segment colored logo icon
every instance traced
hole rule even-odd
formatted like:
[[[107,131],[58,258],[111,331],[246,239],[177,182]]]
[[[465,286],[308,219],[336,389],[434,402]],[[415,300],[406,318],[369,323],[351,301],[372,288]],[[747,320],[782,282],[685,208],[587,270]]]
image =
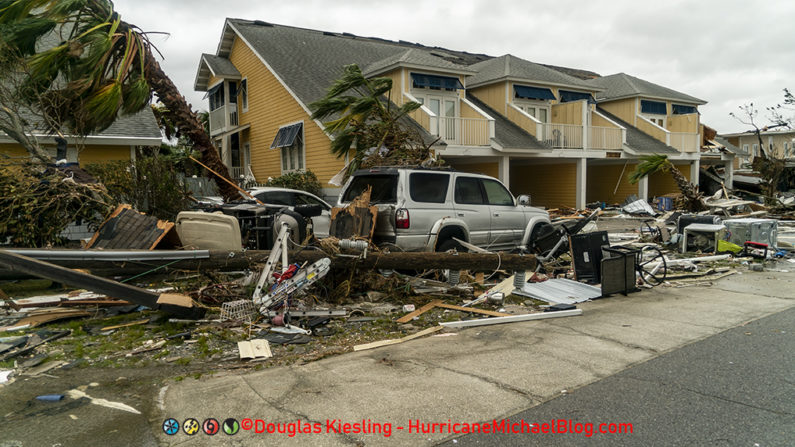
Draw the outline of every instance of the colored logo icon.
[[[216,419],[212,418],[207,418],[202,425],[202,429],[204,433],[211,436],[217,434],[220,428],[220,424]]]
[[[193,418],[189,418],[184,421],[183,426],[183,431],[188,435],[194,435],[199,431],[200,427],[198,420]]]
[[[240,430],[240,426],[237,420],[233,418],[229,418],[224,421],[222,428],[225,434],[230,435],[234,435]]]
[[[176,435],[179,431],[179,422],[173,418],[169,418],[164,421],[163,426],[163,430],[165,434],[170,435]]]

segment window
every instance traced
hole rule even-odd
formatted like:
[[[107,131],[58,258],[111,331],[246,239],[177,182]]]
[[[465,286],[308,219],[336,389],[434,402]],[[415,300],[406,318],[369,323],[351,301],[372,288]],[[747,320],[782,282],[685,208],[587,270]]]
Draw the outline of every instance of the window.
[[[678,114],[693,114],[697,113],[697,110],[695,106],[690,106],[677,104],[673,104],[672,107],[673,111],[672,109],[673,114],[677,115]]]
[[[784,155],[786,157],[790,156],[789,155],[789,149],[788,144],[789,143],[785,142],[783,143]]]
[[[294,206],[293,193],[286,191],[267,191],[255,195],[256,198],[266,204],[277,205]]]
[[[220,82],[219,84],[209,90],[208,94],[210,106],[210,111],[213,111],[225,105],[224,90],[224,83]]]
[[[280,148],[281,152],[282,166],[282,171],[287,172],[305,169],[304,167],[303,123],[297,123],[290,125],[282,126],[277,133],[271,145],[271,149]]]
[[[571,91],[563,90],[559,90],[560,100],[561,103],[583,100],[587,100],[589,104],[595,104],[596,102],[592,95],[589,93]]]
[[[372,187],[371,198],[371,203],[396,203],[397,199],[397,184],[398,176],[395,174],[377,174],[375,175],[365,175],[355,176],[348,187],[343,196],[342,202],[350,202],[364,192],[368,187]]]
[[[450,174],[422,173],[412,173],[409,177],[409,186],[411,199],[416,202],[427,203],[444,203],[446,199],[449,183]]]
[[[661,102],[645,100],[641,100],[641,112],[645,114],[651,114],[666,115],[667,111],[666,102]]]
[[[459,177],[456,179],[455,190],[455,202],[462,204],[483,204],[485,203],[482,192],[479,179],[468,177]]]
[[[484,189],[486,193],[486,196],[490,205],[508,206],[514,206],[513,196],[508,192],[504,186],[495,180],[486,179],[482,179]]]
[[[557,99],[554,95],[550,89],[517,85],[514,85],[515,98],[529,99],[534,100],[555,100]]]
[[[240,96],[240,101],[242,108],[243,113],[248,111],[248,101],[247,82],[247,78],[244,78],[240,84],[240,88],[239,92]]]
[[[516,106],[530,115],[534,117],[543,123],[547,123],[549,114],[549,105],[546,103],[534,103],[520,102],[515,104]]]
[[[752,156],[757,156],[759,155],[758,150],[758,144],[753,144],[752,148],[753,150]]]
[[[744,144],[743,147],[743,151],[745,154],[749,154],[749,144]]]
[[[452,77],[432,75],[416,73],[411,73],[412,84],[412,88],[416,89],[419,88],[427,88],[435,90],[444,90],[453,91],[464,88],[458,77]]]
[[[329,206],[318,199],[313,197],[306,194],[298,193],[294,194],[295,201],[295,205],[317,205],[321,206],[321,208],[325,210],[330,210]]]

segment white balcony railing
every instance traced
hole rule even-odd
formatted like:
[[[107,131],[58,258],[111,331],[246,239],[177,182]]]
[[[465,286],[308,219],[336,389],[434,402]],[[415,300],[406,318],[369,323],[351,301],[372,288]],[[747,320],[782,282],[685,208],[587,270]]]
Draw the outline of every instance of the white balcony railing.
[[[699,134],[695,133],[690,133],[670,132],[670,144],[668,144],[681,152],[689,153],[698,152],[700,148],[699,139]]]
[[[210,112],[209,116],[210,132],[211,136],[213,136],[231,129],[238,125],[237,108],[237,104],[231,103],[233,104],[227,104],[216,109]]]
[[[583,127],[580,125],[565,124],[549,123],[543,123],[540,125],[541,131],[538,139],[554,148],[573,149],[583,149]]]
[[[439,136],[449,144],[469,146],[486,146],[490,144],[489,120],[478,118],[444,117],[439,116],[431,119],[431,132]]]
[[[588,146],[589,149],[604,150],[620,150],[623,146],[622,130],[620,128],[592,126],[589,130],[589,134],[590,138]]]

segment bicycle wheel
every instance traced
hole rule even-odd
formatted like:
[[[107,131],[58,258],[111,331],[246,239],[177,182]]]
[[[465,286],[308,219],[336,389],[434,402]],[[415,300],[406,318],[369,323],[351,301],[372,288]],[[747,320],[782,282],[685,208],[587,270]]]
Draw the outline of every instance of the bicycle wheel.
[[[667,263],[662,252],[655,246],[648,245],[641,248],[640,257],[637,268],[639,274],[642,280],[653,287],[663,283],[667,276]]]

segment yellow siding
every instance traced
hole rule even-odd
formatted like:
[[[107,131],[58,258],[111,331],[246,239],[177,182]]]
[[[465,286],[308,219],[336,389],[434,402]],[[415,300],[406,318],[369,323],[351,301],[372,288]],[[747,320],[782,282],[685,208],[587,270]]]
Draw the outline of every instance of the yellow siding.
[[[419,108],[409,113],[410,117],[419,123],[422,127],[426,129],[430,129],[430,115],[420,108]]]
[[[551,122],[554,123],[563,124],[582,125],[582,107],[585,102],[583,101],[578,101],[574,102],[571,102],[559,104],[553,104],[551,108]]]
[[[629,98],[627,99],[600,103],[599,106],[611,114],[632,125],[635,123],[636,107],[636,98]]]
[[[659,172],[651,175],[649,178],[648,194],[650,198],[667,194],[676,193],[681,193],[671,174]],[[690,177],[690,166],[686,164],[684,165],[676,165],[677,168],[689,181]]]
[[[537,127],[538,123],[516,108],[509,105],[508,109],[507,118],[519,126],[524,130],[534,136],[536,136],[538,128]]]
[[[121,160],[126,161],[130,160],[130,146],[87,146],[79,153],[79,161],[81,166],[82,166],[94,163],[104,163],[112,161],[117,161]]]
[[[506,94],[505,92],[506,84],[501,82],[494,84],[484,86],[469,90],[470,93],[493,109],[504,115],[507,113],[506,100]]]
[[[641,131],[650,136],[664,143],[666,142],[666,134],[664,130],[654,125],[648,121],[639,117],[637,121],[636,127]]]
[[[323,185],[343,167],[344,161],[333,156],[330,152],[330,139],[316,123],[310,119],[308,114],[252,51],[240,40],[236,38],[229,58],[243,76],[248,78],[249,111],[240,115],[240,125],[251,124],[249,140],[251,147],[251,168],[258,181],[263,182],[270,176],[275,177],[281,175],[281,156],[279,150],[271,150],[270,146],[280,127],[287,124],[303,121],[304,125],[305,168],[314,172]]]
[[[484,116],[464,102],[460,102],[460,113],[462,118],[475,118],[484,119]]]
[[[633,185],[628,182],[629,175],[635,170],[636,164],[628,163],[625,169],[623,162],[622,164],[610,165],[588,166],[587,179],[586,201],[590,203],[595,201],[604,202],[608,204],[622,203],[627,197],[633,194],[638,195],[638,184]]]
[[[699,114],[687,114],[685,115],[669,115],[667,122],[667,127],[670,132],[674,132],[699,133]]]
[[[207,86],[213,86],[218,82],[222,80],[223,79],[212,75],[211,75],[208,81]]]
[[[592,113],[591,116],[591,125],[595,127],[601,127],[618,128],[618,126],[614,124],[610,121],[606,119],[599,115]]]
[[[450,166],[459,171],[471,173],[475,173],[488,175],[497,178],[499,174],[498,169],[498,163],[462,163],[456,160],[445,160],[446,165]]]
[[[403,104],[404,100],[403,93],[404,89],[402,87],[402,77],[403,69],[399,68],[390,72],[376,76],[376,77],[380,77],[392,79],[392,88],[390,92],[392,102],[393,102],[399,106]]]
[[[576,165],[572,163],[559,164],[544,164],[524,166],[515,166],[510,168],[510,190],[516,196],[523,194],[530,194],[532,205],[550,208],[568,207],[573,208],[576,204]]]

